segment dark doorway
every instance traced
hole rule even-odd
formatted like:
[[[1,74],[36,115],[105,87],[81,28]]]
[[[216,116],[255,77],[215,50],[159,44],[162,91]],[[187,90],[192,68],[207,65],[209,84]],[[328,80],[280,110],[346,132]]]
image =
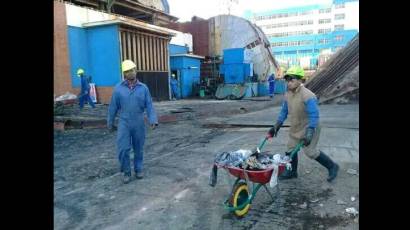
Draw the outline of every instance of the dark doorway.
[[[168,72],[138,72],[137,76],[140,81],[147,85],[148,89],[149,88],[152,99],[156,101],[169,100],[169,85]]]

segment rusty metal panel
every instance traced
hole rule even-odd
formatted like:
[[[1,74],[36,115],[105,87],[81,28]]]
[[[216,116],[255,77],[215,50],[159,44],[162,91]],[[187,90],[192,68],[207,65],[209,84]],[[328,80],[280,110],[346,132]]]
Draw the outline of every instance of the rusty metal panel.
[[[148,36],[146,36],[146,57],[147,65],[146,70],[148,71],[152,70],[150,68],[151,63],[150,52],[150,37]]]
[[[162,63],[163,63],[162,59],[163,53],[163,48],[162,43],[163,39],[159,39],[158,41],[159,53],[158,57],[159,63],[158,61],[159,70],[163,71],[163,67]]]
[[[155,38],[153,37],[151,37],[151,48],[152,56],[151,54],[152,62],[152,69],[150,70],[156,70],[155,65]]]
[[[121,51],[122,56],[121,56],[123,61],[124,59],[125,61],[125,53],[126,51],[125,46],[125,42],[124,35],[125,37],[125,32],[121,32],[121,47],[122,53]]]
[[[160,44],[162,39],[158,39],[157,42],[157,62],[158,68],[161,72],[162,71],[161,64],[161,55],[162,57],[161,50],[161,46]]]
[[[166,71],[166,49],[168,44],[166,40],[162,40],[161,42],[162,46],[162,50],[163,54],[161,58],[162,60],[162,67],[163,71]]]
[[[155,38],[151,36],[151,48],[150,50],[152,55],[151,56],[152,63],[151,64],[151,70],[155,70]]]
[[[155,60],[154,45],[154,37],[151,36],[151,45],[150,52],[151,56],[150,54],[151,60],[151,70],[154,70],[155,68]]]
[[[152,44],[153,40],[152,36],[150,36],[148,37],[149,41],[149,47],[148,45],[149,49],[149,70],[152,71],[153,69],[153,51],[152,53],[153,49]]]
[[[145,35],[142,35],[141,38],[141,54],[142,66],[141,70],[146,70],[146,50],[145,39]]]
[[[164,40],[160,43],[162,43],[162,50],[164,55],[162,55],[162,68],[165,72],[166,68],[166,58],[165,60],[166,52],[166,48],[167,44],[166,40]]]
[[[149,68],[149,38],[148,36],[144,36],[145,42],[144,46],[145,52],[145,70],[147,70],[148,72]]]
[[[136,34],[136,39],[137,55],[137,69],[140,70],[142,69],[141,58],[141,48],[140,44],[141,40],[141,36],[140,34]]]
[[[127,59],[129,59],[133,60],[132,55],[130,54],[132,54],[131,39],[131,35],[128,31],[127,34],[127,38],[126,36],[127,42]]]
[[[161,49],[162,47],[161,52],[162,52],[161,59],[161,68],[164,72],[165,70],[165,57],[164,59],[165,53],[165,48],[164,50],[165,46],[165,40],[161,40]]]
[[[168,45],[169,39],[155,34],[151,34],[143,32],[126,29],[121,29],[119,34],[120,38],[121,56],[122,60],[130,59],[134,61],[137,66],[137,70],[147,72],[167,72],[169,63],[168,52]]]
[[[132,47],[133,59],[137,66],[138,61],[137,58],[137,52],[136,41],[137,35],[134,33],[132,33]]]
[[[154,52],[155,50],[154,59],[154,70],[158,71],[160,70],[158,64],[159,53],[158,50],[158,38],[155,38],[154,41]]]

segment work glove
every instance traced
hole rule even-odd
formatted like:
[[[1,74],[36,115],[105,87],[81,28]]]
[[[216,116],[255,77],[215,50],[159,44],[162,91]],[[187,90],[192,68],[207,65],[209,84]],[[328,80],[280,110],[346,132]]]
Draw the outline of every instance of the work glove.
[[[117,130],[117,127],[115,125],[111,125],[113,126],[108,127],[109,132],[112,133]]]
[[[270,136],[271,137],[276,137],[279,130],[282,125],[283,124],[279,122],[275,122],[277,123],[268,131],[268,133]]]
[[[305,147],[306,146],[310,145],[311,142],[315,132],[315,129],[310,127],[309,126],[306,130],[304,138],[302,139],[304,143]]]
[[[151,124],[151,129],[153,130],[158,126],[157,122],[156,124]]]

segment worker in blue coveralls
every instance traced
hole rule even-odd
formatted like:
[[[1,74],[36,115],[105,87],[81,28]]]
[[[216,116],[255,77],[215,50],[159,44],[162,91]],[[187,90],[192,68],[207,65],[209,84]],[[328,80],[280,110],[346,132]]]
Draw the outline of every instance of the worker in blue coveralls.
[[[273,98],[274,94],[275,80],[275,75],[273,73],[269,76],[268,80],[269,84],[269,94],[270,98]]]
[[[171,91],[172,92],[171,97],[172,100],[176,100],[177,98],[178,80],[177,82],[175,75],[176,74],[172,74],[171,77],[170,81]]]
[[[319,111],[317,99],[314,93],[305,87],[302,83],[305,76],[302,68],[298,66],[295,66],[288,69],[284,77],[287,82],[288,90],[285,97],[280,114],[275,125],[269,131],[270,136],[276,136],[280,128],[289,114],[290,118],[289,140],[287,146],[288,150],[287,155],[291,152],[300,141],[303,141],[303,148],[304,152],[309,158],[314,159],[328,170],[328,176],[327,181],[330,182],[336,178],[339,168],[338,164],[334,162],[324,153],[317,148],[321,128],[319,122]],[[297,178],[298,155],[295,153],[291,160],[291,170],[287,170],[278,178],[281,180],[286,179]]]
[[[92,108],[95,108],[95,105],[90,96],[90,86],[89,84],[90,78],[85,76],[84,74],[84,70],[81,68],[80,67],[77,71],[77,76],[80,77],[81,81],[81,91],[79,97],[79,104],[80,110],[82,110],[85,102],[88,102]]]
[[[130,60],[126,60],[122,62],[122,70],[125,80],[116,85],[113,91],[111,100],[108,111],[107,126],[111,133],[117,129],[114,125],[114,122],[117,112],[119,112],[119,118],[117,138],[117,148],[118,158],[120,163],[121,171],[124,175],[123,179],[123,183],[128,184],[131,180],[131,170],[129,153],[132,147],[134,151],[134,169],[136,179],[143,179],[143,150],[145,139],[144,109],[146,111],[149,123],[152,129],[159,125],[156,113],[152,103],[152,99],[148,87],[137,79],[136,72],[136,64]]]

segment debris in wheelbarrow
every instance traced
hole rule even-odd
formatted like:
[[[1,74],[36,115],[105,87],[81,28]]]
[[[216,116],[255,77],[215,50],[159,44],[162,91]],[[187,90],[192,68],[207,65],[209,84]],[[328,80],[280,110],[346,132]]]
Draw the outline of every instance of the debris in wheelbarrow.
[[[252,155],[252,151],[250,150],[248,150],[240,149],[235,151],[229,152],[224,152],[220,153],[215,156],[215,161],[213,162],[220,164],[220,165],[233,166],[237,167],[238,166],[244,162],[248,157]]]
[[[244,160],[245,160],[250,156],[252,155],[252,151],[248,150],[240,149],[235,151],[229,152],[224,152],[220,153],[215,156],[214,164],[211,171],[209,181],[209,185],[213,187],[216,185],[217,181],[217,164],[221,165],[238,167],[238,166],[242,164]]]
[[[235,167],[243,169],[257,171],[264,170],[268,168],[272,168],[276,165],[283,164],[289,165],[289,158],[280,154],[271,155],[267,154],[261,154],[259,149],[257,148],[253,150],[248,150],[240,149],[235,151],[229,152],[224,152],[217,154],[215,158],[213,167],[212,167],[209,179],[209,185],[213,187],[217,184],[217,173],[218,167]]]

